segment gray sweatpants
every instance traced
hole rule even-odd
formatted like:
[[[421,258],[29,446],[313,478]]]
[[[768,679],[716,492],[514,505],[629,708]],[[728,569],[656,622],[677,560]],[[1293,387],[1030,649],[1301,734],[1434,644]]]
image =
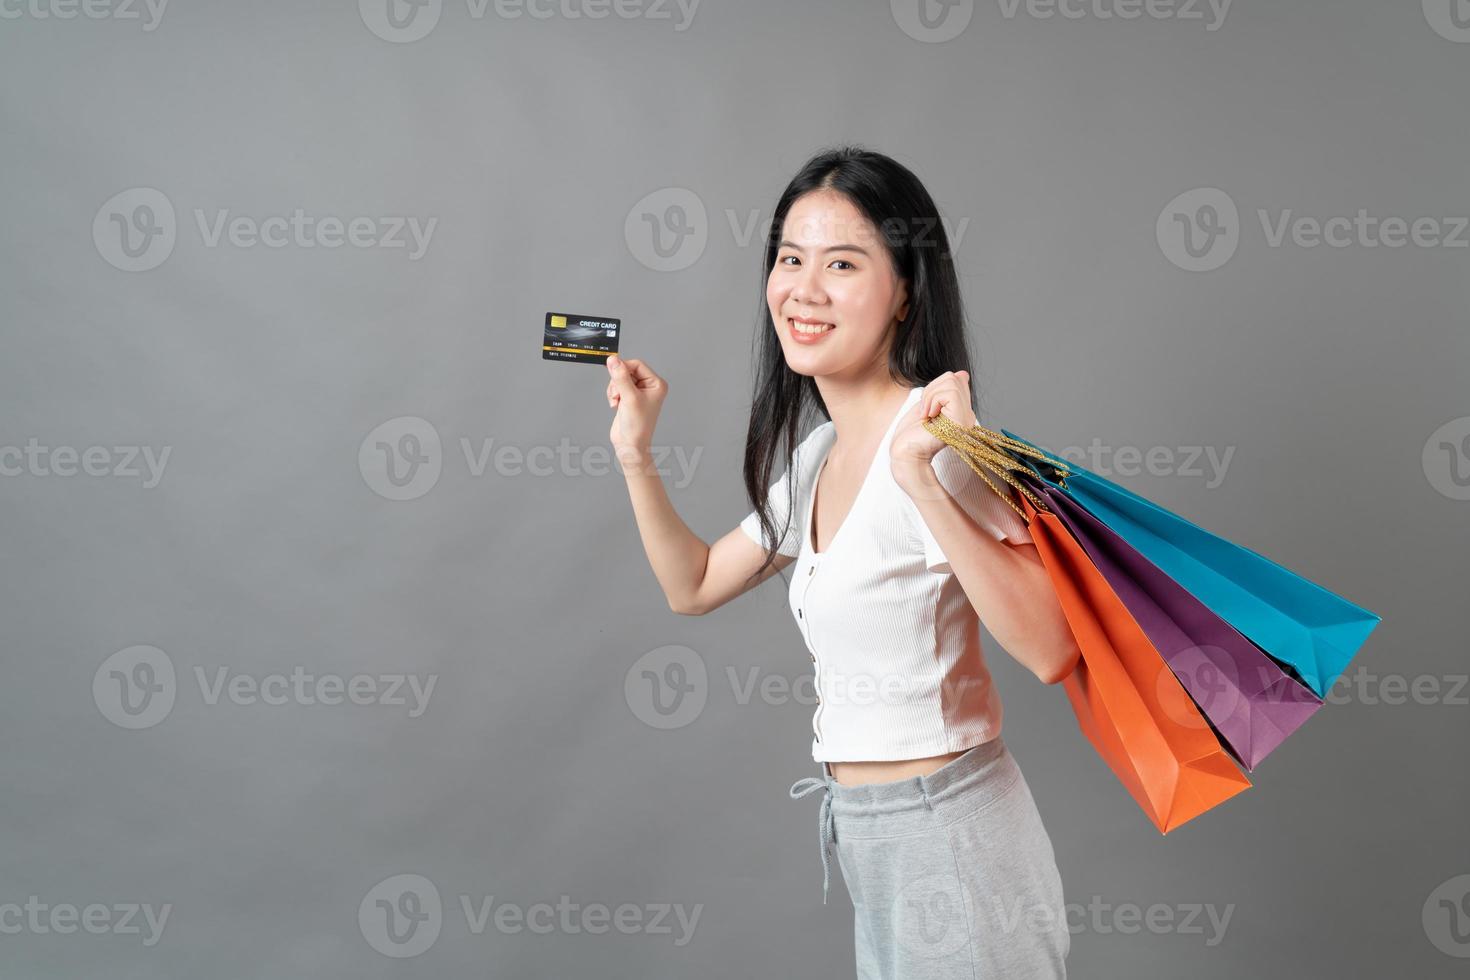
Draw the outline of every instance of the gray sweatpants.
[[[829,877],[828,848],[833,843],[855,911],[855,944],[858,980],[991,980],[1050,980],[1065,977],[1065,960],[1070,948],[1062,885],[1053,849],[1022,772],[1001,738],[974,747],[930,775],[861,786],[844,786],[833,781],[829,764],[822,762],[822,776],[799,780],[789,791],[793,799],[819,789],[826,791],[820,816],[824,873]]]

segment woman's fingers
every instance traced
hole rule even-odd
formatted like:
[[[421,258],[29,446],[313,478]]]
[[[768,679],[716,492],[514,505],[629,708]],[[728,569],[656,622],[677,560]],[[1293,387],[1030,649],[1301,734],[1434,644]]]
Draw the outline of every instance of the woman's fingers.
[[[632,362],[619,358],[610,357],[606,363],[612,378],[612,382],[619,394],[628,393],[637,388],[637,382],[629,366]]]
[[[924,418],[931,418],[938,413],[941,406],[940,395],[954,372],[946,372],[930,382],[923,392]]]
[[[656,390],[662,380],[644,361],[637,359],[625,361],[629,366],[629,370],[638,388]]]
[[[968,391],[969,375],[967,371],[951,372],[938,376],[926,387],[922,398],[924,419],[932,418],[940,414],[947,414],[953,420],[966,425],[971,425]],[[949,413],[943,413],[945,408],[949,409]]]
[[[607,362],[610,372],[620,389],[626,386],[630,388],[656,391],[662,385],[662,380],[642,359],[624,358],[613,355]]]

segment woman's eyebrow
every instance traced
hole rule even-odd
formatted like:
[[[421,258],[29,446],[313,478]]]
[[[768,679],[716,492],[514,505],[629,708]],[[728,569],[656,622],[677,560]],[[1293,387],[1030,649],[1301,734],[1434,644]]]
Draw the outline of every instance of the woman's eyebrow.
[[[858,246],[850,244],[840,244],[826,248],[825,253],[830,253],[838,251],[851,251],[866,256],[870,255],[867,251]],[[780,243],[780,247],[789,247],[799,251],[805,251],[802,247],[793,242],[783,239]]]

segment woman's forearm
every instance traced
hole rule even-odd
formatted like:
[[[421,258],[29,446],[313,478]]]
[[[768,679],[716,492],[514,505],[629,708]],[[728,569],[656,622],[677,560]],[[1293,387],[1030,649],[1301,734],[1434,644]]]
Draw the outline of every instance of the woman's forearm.
[[[1057,683],[1070,672],[1080,653],[1052,584],[1033,544],[1013,546],[1000,541],[977,525],[941,484],[931,465],[906,474],[900,481],[947,558],[953,572],[984,625],[1007,652],[1046,683]]]
[[[691,611],[706,569],[710,548],[682,520],[673,506],[662,480],[653,464],[651,452],[645,451],[636,457],[620,455],[619,460],[624,473],[635,517],[648,560],[672,611],[683,614]]]

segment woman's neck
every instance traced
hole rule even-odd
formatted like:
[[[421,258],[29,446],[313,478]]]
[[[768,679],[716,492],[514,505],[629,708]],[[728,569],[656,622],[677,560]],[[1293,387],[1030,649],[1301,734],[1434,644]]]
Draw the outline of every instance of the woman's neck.
[[[896,415],[911,391],[911,386],[895,382],[885,374],[868,381],[852,382],[818,379],[816,383],[834,427],[835,438],[830,455],[841,457],[843,451],[838,447],[869,447],[878,440]]]

